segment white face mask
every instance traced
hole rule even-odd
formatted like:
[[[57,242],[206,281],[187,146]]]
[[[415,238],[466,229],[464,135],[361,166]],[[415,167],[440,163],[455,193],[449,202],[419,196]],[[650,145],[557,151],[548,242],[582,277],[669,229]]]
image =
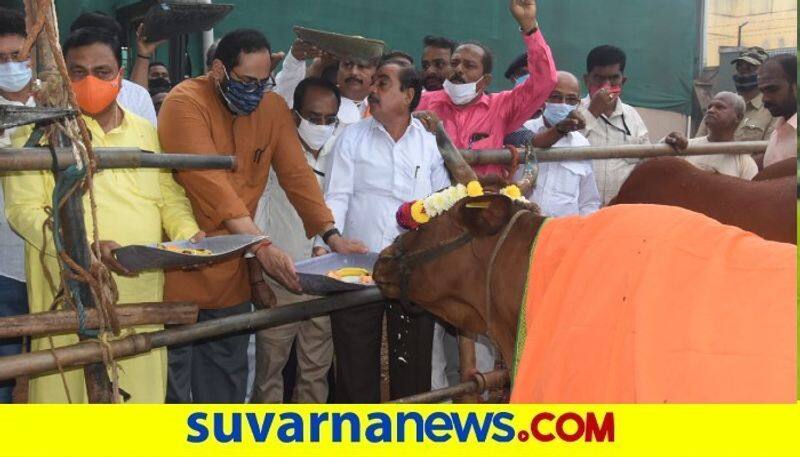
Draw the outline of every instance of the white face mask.
[[[305,119],[297,113],[298,117],[300,117],[301,121],[298,127],[298,134],[309,147],[315,150],[321,149],[334,133],[336,125],[320,125],[314,124]]]
[[[576,107],[565,103],[546,103],[543,113],[544,118],[551,126],[555,126],[568,117],[570,113],[576,109]]]
[[[20,92],[30,82],[32,75],[32,71],[29,65],[29,61],[19,62],[11,61],[9,62],[0,64],[0,90],[8,92]]]
[[[464,105],[470,102],[478,96],[477,85],[483,77],[473,83],[455,84],[446,79],[443,85],[444,90],[453,102],[457,105]]]

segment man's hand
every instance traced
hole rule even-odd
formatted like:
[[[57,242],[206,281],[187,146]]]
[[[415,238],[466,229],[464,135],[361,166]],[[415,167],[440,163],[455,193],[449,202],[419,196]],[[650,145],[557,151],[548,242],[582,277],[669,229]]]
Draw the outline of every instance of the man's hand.
[[[276,52],[271,54],[270,56],[271,62],[271,66],[270,68],[274,71],[280,63],[285,57],[285,52],[280,51],[282,52]]]
[[[669,145],[675,150],[679,152],[688,149],[688,140],[682,133],[678,132],[673,132],[665,137],[664,142]]]
[[[419,120],[427,130],[431,133],[436,134],[436,130],[439,123],[441,119],[432,111],[419,111],[414,113],[413,112],[413,116]]]
[[[323,247],[319,246],[317,246],[313,248],[312,253],[312,257],[317,257],[321,256],[326,255],[330,252],[329,251]]]
[[[332,251],[338,253],[343,254],[356,253],[363,254],[369,251],[362,241],[346,239],[338,235],[333,235],[328,240],[328,246],[331,247]]]
[[[205,232],[204,231],[200,231],[195,234],[195,235],[191,237],[189,241],[194,244],[196,244],[200,242],[206,238],[207,236]]]
[[[154,42],[150,42],[146,41],[147,37],[145,37],[143,33],[144,29],[144,25],[143,23],[138,26],[136,34],[137,36],[137,55],[144,56],[152,58],[157,47],[163,43],[168,40],[163,40]]]
[[[535,0],[511,0],[509,8],[511,13],[526,34],[531,32],[538,27],[537,18],[537,6]]]
[[[105,240],[107,241],[99,241],[99,246],[101,254],[101,261],[112,271],[120,275],[130,277],[136,277],[137,275],[126,269],[116,258],[113,252],[114,251],[122,247],[117,242]]]
[[[290,256],[273,245],[269,245],[256,251],[256,257],[264,271],[270,276],[292,292],[300,293],[302,291],[293,261]]]
[[[321,57],[322,53],[321,51],[309,43],[302,40],[298,38],[292,45],[291,50],[292,55],[296,60],[302,61],[314,58]]]
[[[598,117],[603,114],[611,114],[615,108],[618,96],[612,92],[606,87],[600,89],[592,96],[588,110],[593,116]]]
[[[256,258],[249,258],[247,262],[249,273],[249,281],[251,289],[251,299],[254,305],[258,309],[266,309],[275,307],[277,300],[271,288],[264,279],[262,267]]]
[[[556,125],[556,128],[561,132],[571,132],[580,131],[586,128],[586,123],[584,117],[576,110],[572,110],[567,117]]]

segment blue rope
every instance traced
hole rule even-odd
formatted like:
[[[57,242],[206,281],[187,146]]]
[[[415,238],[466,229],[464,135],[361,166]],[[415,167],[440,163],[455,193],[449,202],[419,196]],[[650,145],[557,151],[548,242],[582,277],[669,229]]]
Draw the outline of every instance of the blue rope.
[[[56,180],[52,198],[52,212],[53,236],[56,252],[60,253],[65,251],[63,236],[61,232],[61,217],[59,209],[60,202],[68,192],[81,182],[86,175],[87,171],[86,167],[80,169],[74,164],[62,171],[59,171],[57,156],[52,145],[49,146],[53,161],[52,170]],[[86,328],[86,311],[80,295],[80,288],[78,282],[74,280],[66,280],[66,293],[71,296],[78,316],[78,335],[90,338],[96,338],[100,332]],[[68,270],[69,266],[58,257],[62,269]]]

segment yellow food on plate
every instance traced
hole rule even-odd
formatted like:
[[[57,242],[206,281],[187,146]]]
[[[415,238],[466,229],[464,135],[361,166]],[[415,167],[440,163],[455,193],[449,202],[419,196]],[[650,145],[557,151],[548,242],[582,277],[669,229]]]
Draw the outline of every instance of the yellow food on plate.
[[[158,249],[181,254],[199,256],[209,256],[213,255],[213,252],[207,249],[200,249],[186,248],[170,245],[158,244]]]
[[[347,267],[336,270],[332,270],[328,272],[327,276],[333,279],[353,284],[370,285],[374,285],[374,281],[369,270],[362,268]]]

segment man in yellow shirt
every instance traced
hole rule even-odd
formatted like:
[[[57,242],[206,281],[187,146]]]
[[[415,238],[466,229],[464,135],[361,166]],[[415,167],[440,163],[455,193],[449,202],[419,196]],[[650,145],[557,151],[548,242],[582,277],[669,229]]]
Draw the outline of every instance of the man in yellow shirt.
[[[198,239],[204,236],[195,222],[190,204],[183,190],[173,179],[169,171],[152,169],[100,170],[94,177],[94,185],[99,235],[102,241],[103,261],[113,269],[121,303],[157,302],[163,299],[164,276],[162,271],[145,271],[135,277],[126,275],[110,253],[120,245],[156,243],[162,241],[162,231],[171,239]],[[95,147],[135,147],[151,151],[160,151],[156,130],[147,121],[121,108],[116,101],[121,81],[121,48],[118,40],[98,29],[78,29],[68,37],[63,47],[72,85]],[[26,265],[30,312],[46,312],[52,304],[55,292],[46,279],[45,270],[54,278],[59,278],[51,231],[44,235],[42,227],[48,217],[45,209],[51,205],[54,180],[51,172],[21,172],[7,175],[3,181],[6,200],[6,213],[10,226],[26,240]],[[166,350],[160,349],[143,355],[119,360],[119,387],[131,396],[129,402],[146,403],[163,403],[166,390]],[[67,397],[59,374],[32,378],[29,396],[31,402],[67,402]],[[87,398],[81,369],[66,370],[67,384],[72,402],[86,402]],[[56,347],[78,342],[76,335],[61,335],[53,338]],[[32,340],[32,350],[47,350],[50,346],[46,337]],[[84,196],[85,218],[88,233],[93,233],[88,198]],[[137,332],[159,330],[160,325],[134,327]],[[17,144],[25,141],[24,135],[14,135]],[[44,265],[40,260],[41,250],[45,250]]]

